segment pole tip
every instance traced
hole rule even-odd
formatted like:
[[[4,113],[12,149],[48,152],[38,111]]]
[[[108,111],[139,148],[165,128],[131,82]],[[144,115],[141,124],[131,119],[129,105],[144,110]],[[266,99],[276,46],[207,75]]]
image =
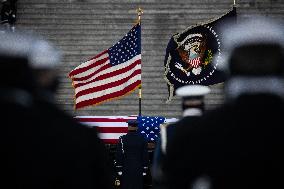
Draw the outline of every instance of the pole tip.
[[[143,8],[142,10],[139,6],[138,10],[137,8],[136,11],[139,17],[143,14]]]
[[[138,18],[136,23],[140,24],[141,20],[141,16],[143,13],[143,11],[140,7],[137,9],[136,10],[138,17]]]

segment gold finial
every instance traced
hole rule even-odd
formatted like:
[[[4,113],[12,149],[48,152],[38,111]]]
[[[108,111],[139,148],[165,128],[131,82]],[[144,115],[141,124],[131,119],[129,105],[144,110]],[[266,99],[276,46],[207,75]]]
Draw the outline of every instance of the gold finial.
[[[138,17],[138,23],[140,23],[141,17],[142,13],[143,15],[143,11],[140,7],[137,9],[136,10]]]

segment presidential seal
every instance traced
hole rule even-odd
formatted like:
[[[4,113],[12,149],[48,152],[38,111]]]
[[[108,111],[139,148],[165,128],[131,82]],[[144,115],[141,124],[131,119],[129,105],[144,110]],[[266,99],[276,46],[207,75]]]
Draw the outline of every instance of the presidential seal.
[[[201,72],[203,67],[205,67],[212,61],[213,57],[212,51],[211,49],[207,49],[207,43],[206,36],[201,34],[202,33],[197,33],[195,34],[189,34],[181,43],[181,45],[177,50],[181,59],[185,64],[185,67],[178,63],[177,62],[175,66],[183,72],[188,76],[190,76],[190,74],[199,75]]]

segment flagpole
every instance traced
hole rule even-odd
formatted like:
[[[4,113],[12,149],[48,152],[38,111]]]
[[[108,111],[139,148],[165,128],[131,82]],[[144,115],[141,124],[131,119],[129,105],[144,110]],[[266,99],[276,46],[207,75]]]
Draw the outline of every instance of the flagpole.
[[[139,116],[141,116],[141,109],[142,95],[142,77],[141,79],[141,84],[139,88]],[[139,7],[136,11],[137,11],[138,18],[137,23],[140,24],[141,24],[141,15],[143,14],[143,10]]]

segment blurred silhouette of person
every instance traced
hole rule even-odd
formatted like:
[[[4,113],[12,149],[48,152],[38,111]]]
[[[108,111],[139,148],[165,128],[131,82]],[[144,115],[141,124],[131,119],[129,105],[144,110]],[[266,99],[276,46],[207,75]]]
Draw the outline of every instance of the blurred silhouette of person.
[[[149,160],[147,148],[147,142],[145,138],[141,134],[137,132],[138,126],[138,120],[128,120],[128,134],[124,135],[119,138],[119,142],[117,146],[116,159],[116,166],[118,169],[118,173],[121,177],[121,189],[143,189],[143,175],[145,175],[149,165]]]
[[[53,96],[55,91],[54,83],[57,83],[54,72],[60,62],[60,56],[57,48],[45,40],[36,35],[15,32],[13,33],[6,32],[0,35],[0,65],[2,69],[0,89],[1,90],[0,103],[2,108],[1,117],[3,125],[1,135],[2,145],[4,146],[2,151],[4,159],[2,169],[5,173],[3,187],[5,183],[12,188],[111,188],[110,175],[107,159],[106,152],[102,143],[98,138],[95,131],[78,123],[68,114],[59,109],[55,104]]]
[[[180,120],[176,122],[172,123],[165,123],[160,125],[160,138],[157,144],[154,155],[154,160],[152,168],[153,181],[153,185],[156,189],[160,188],[164,188],[165,181],[165,177],[163,171],[163,161],[167,153],[167,147],[171,141],[174,135],[176,130],[182,130],[186,129],[191,126],[185,123],[189,120],[196,119],[202,115],[205,109],[205,96],[210,92],[210,88],[208,86],[196,85],[186,85],[181,87],[176,90],[176,95],[182,97],[182,116]]]
[[[283,188],[282,173],[284,166],[282,149],[284,145],[284,129],[282,125],[284,110],[284,58],[283,54],[284,40],[283,25],[272,20],[253,17],[235,25],[227,25],[223,31],[224,37],[221,43],[227,51],[223,55],[224,64],[222,68],[229,75],[225,85],[225,93],[226,99],[225,104],[214,110],[206,112],[201,118],[190,123],[191,127],[186,131],[177,132],[168,149],[165,164],[167,188],[187,188],[236,189]]]
[[[1,17],[1,24],[7,29],[11,31],[15,31],[15,27],[17,11],[17,0],[2,0]]]

